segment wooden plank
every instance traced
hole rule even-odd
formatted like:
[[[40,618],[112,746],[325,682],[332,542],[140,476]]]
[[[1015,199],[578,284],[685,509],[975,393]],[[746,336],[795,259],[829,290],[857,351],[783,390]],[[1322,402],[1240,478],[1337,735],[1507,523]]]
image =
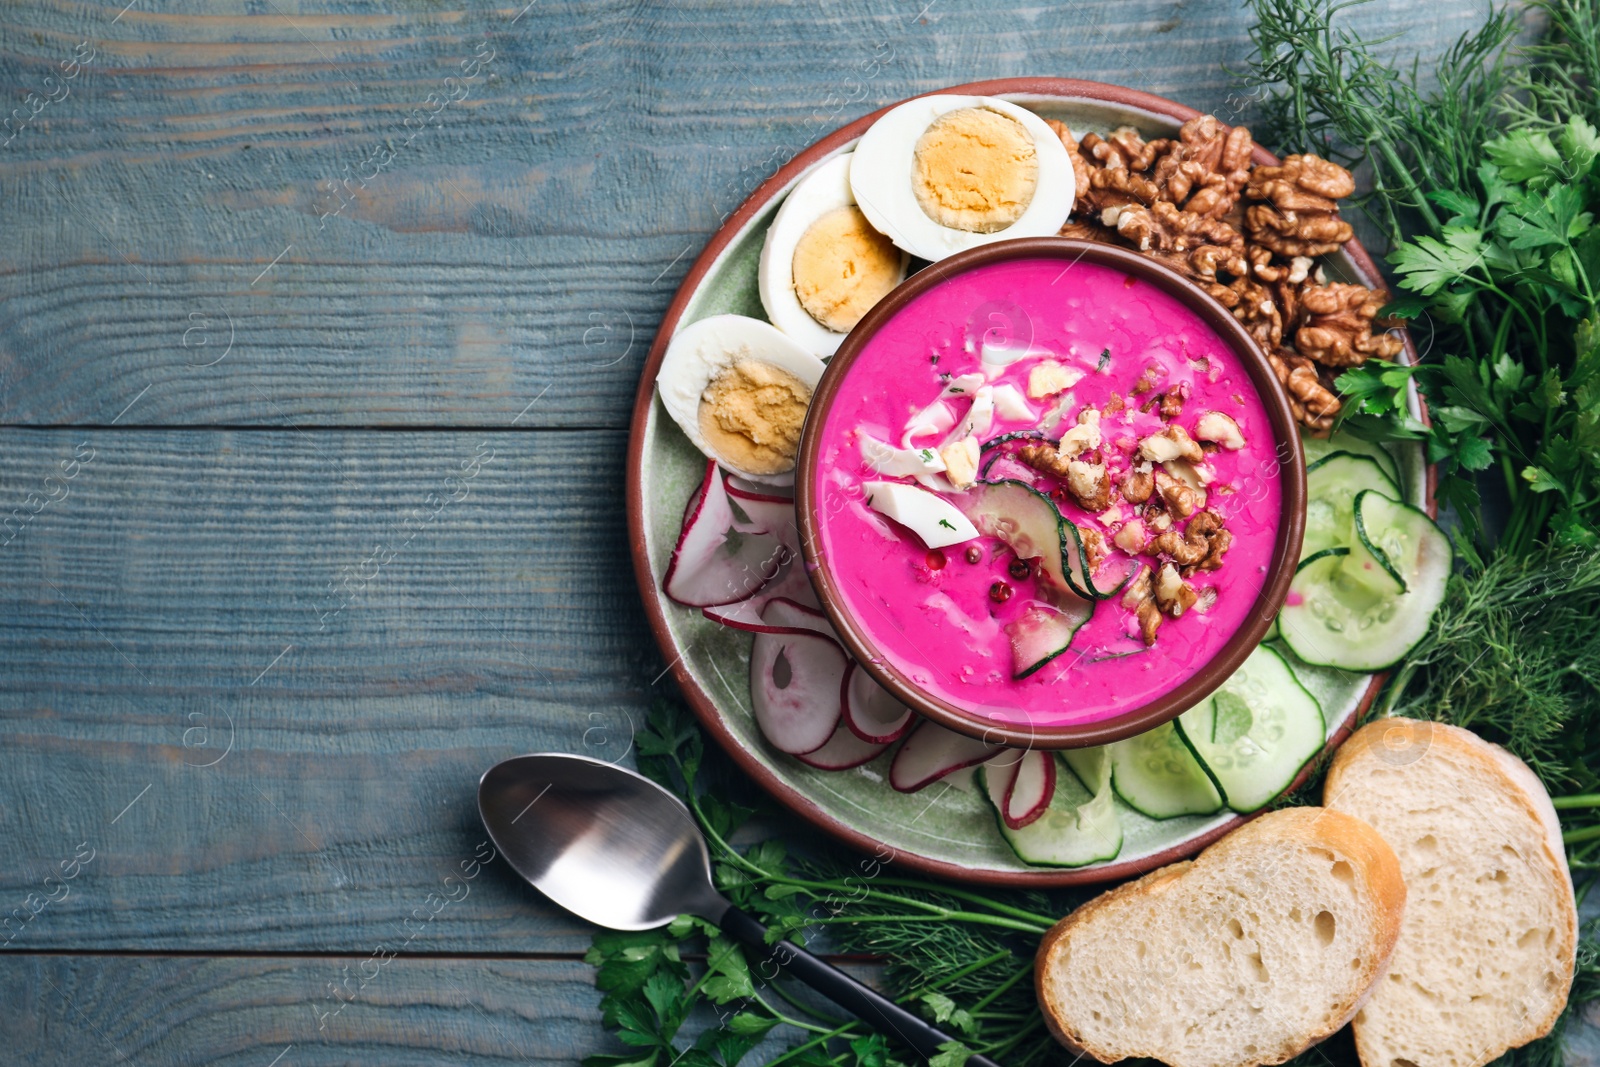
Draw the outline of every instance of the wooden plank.
[[[397,958],[383,962],[367,953],[348,957],[226,958],[0,957],[0,1033],[6,1036],[6,1061],[44,1066],[91,1063],[151,1065],[216,1064],[244,1067],[309,1067],[320,1064],[376,1063],[390,1065],[574,1063],[586,1054],[627,1050],[601,1031],[592,969],[576,960],[465,960]],[[746,1062],[765,1063],[787,1045],[800,1043],[795,1029],[776,1029]],[[850,964],[855,976],[873,982],[873,969]],[[691,1035],[714,1021],[709,1017],[690,1020]]]
[[[662,5],[606,0],[444,8],[428,0],[392,4],[207,2],[74,4],[23,0],[0,7],[0,82],[13,100],[50,98],[0,153],[0,198],[7,208],[0,272],[0,424],[107,424],[145,387],[150,389],[121,424],[506,426],[540,390],[558,383],[564,402],[539,406],[521,425],[621,427],[655,322],[710,231],[778,164],[831,128],[911,93],[983,78],[1046,73],[1121,82],[1248,118],[1254,101],[1230,92],[1230,74],[1247,55],[1246,17],[1235,0],[1091,0],[1002,11],[981,0],[864,0],[751,7],[728,0]],[[1373,4],[1351,13],[1352,23],[1375,31],[1406,24],[1403,47],[1432,51],[1483,16],[1476,0],[1443,0],[1424,9]],[[63,79],[80,41],[93,51]]]
[[[343,958],[252,959],[56,957],[0,958],[0,1031],[6,1035],[7,1061],[39,1064],[216,1064],[284,1067],[361,1062],[401,1065],[570,1063],[603,1046],[591,969],[573,960],[389,960],[379,969],[371,956]],[[360,989],[363,964],[374,977]]]
[[[473,853],[483,834],[475,813],[475,781],[496,760],[521,752],[558,749],[622,759],[663,666],[642,624],[621,524],[622,444],[613,433],[115,431],[0,431],[0,542],[0,680],[0,917],[21,906],[81,845],[95,853],[66,898],[20,927],[12,948],[356,949],[394,933]],[[416,949],[581,951],[583,929],[496,867],[432,920],[413,927]]]

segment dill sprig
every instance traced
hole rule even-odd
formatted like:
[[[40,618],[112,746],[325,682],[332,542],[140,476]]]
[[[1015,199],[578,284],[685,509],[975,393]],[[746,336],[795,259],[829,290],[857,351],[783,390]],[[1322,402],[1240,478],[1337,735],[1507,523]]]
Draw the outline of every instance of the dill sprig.
[[[1535,0],[1529,6],[1546,19],[1546,31],[1541,41],[1522,50],[1528,65],[1513,79],[1515,95],[1507,101],[1507,111],[1519,126],[1547,127],[1552,116],[1577,114],[1585,117],[1591,124],[1600,125],[1600,4],[1593,0]]]
[[[1431,631],[1398,672],[1387,693],[1386,712],[1455,723],[1503,744],[1530,765],[1557,796],[1565,789],[1591,793],[1600,788],[1594,767],[1600,764],[1600,612],[1600,555],[1591,550],[1544,550],[1527,557],[1498,556],[1476,575],[1453,575]]]
[[[1340,425],[1364,437],[1415,439],[1424,432],[1395,398],[1413,383],[1429,398],[1435,418],[1425,433],[1429,459],[1439,465],[1439,499],[1461,519],[1464,557],[1472,565],[1496,551],[1525,555],[1543,542],[1600,545],[1595,525],[1600,506],[1600,238],[1595,219],[1600,206],[1600,136],[1588,118],[1600,111],[1594,91],[1600,70],[1600,0],[1538,0],[1549,27],[1540,43],[1509,50],[1521,12],[1509,5],[1493,11],[1480,29],[1462,36],[1425,73],[1418,58],[1397,69],[1379,51],[1393,39],[1362,40],[1341,15],[1364,0],[1250,0],[1257,18],[1248,82],[1266,90],[1267,137],[1282,146],[1366,163],[1373,191],[1362,203],[1389,239],[1398,286],[1411,292],[1390,304],[1387,316],[1428,319],[1434,341],[1424,363],[1411,369],[1373,362],[1347,371],[1335,383],[1345,401]],[[1493,494],[1486,517],[1482,493]]]
[[[1392,242],[1401,240],[1413,219],[1429,232],[1437,233],[1444,223],[1426,194],[1437,189],[1460,190],[1472,188],[1484,141],[1492,135],[1508,75],[1501,59],[1505,43],[1516,33],[1516,20],[1509,8],[1492,13],[1482,27],[1453,43],[1436,67],[1437,89],[1424,89],[1415,59],[1404,71],[1390,66],[1377,52],[1394,37],[1366,41],[1338,22],[1338,13],[1371,0],[1252,0],[1254,55],[1242,77],[1248,86],[1270,90],[1263,106],[1262,140],[1287,152],[1312,152],[1370,168],[1373,191],[1361,204]]]
[[[832,950],[869,956],[885,963],[884,984],[897,1001],[944,1027],[956,1040],[931,1061],[931,1067],[959,1067],[974,1051],[1021,1067],[1059,1060],[1061,1048],[1048,1033],[1031,990],[1033,958],[1040,936],[1080,898],[1027,892],[981,891],[909,875],[898,867],[890,850],[866,858],[823,842],[794,857],[775,836],[741,847],[732,842],[763,803],[720,751],[707,749],[698,726],[680,705],[659,700],[636,740],[640,770],[683,798],[709,842],[716,884],[735,904],[763,920],[776,937],[819,938]],[[596,966],[603,1021],[633,1052],[588,1057],[585,1067],[733,1067],[770,1035],[789,1039],[788,1049],[767,1062],[802,1067],[899,1067],[895,1048],[854,1020],[839,1020],[782,981],[761,981],[754,962],[709,923],[684,916],[663,930],[596,934],[588,959]]]

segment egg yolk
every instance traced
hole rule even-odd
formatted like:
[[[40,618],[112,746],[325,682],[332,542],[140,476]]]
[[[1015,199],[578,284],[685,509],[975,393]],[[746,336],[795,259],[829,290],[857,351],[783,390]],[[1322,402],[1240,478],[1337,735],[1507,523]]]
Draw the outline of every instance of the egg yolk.
[[[970,232],[995,233],[1015,223],[1031,203],[1037,183],[1038,163],[1034,143],[1024,127],[1012,117],[983,108],[967,108],[950,111],[931,124],[919,139],[914,149],[912,183],[917,202],[927,216],[942,226]]]
[[[720,371],[708,384],[701,397],[698,413],[700,431],[717,455],[746,473],[765,475],[782,473],[794,469],[800,436],[812,390],[791,373],[757,359],[743,357]]]
[[[792,274],[795,293],[804,310],[823,327],[838,333],[848,333],[866,312],[901,281],[901,255],[889,239],[872,228],[857,206],[844,206],[825,213],[809,226],[796,245],[792,261]]]

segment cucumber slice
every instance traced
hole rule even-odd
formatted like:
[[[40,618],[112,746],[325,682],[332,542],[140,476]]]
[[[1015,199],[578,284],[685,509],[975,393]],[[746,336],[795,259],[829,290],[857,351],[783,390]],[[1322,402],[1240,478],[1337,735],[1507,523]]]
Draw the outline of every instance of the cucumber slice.
[[[1337,546],[1322,550],[1301,559],[1296,568],[1297,574],[1302,570],[1312,567],[1320,561],[1330,558],[1342,558],[1348,556],[1350,549],[1345,546]],[[1276,619],[1281,623],[1282,615],[1281,610]]]
[[[1305,532],[1301,552],[1302,561],[1328,548],[1350,545],[1352,533],[1353,500],[1359,492],[1374,488],[1395,499],[1400,498],[1399,490],[1378,462],[1370,457],[1340,451],[1326,456],[1308,469]]]
[[[998,461],[1014,459],[1014,449],[1002,447],[1013,442],[1043,443],[1058,447],[1059,441],[1048,437],[1040,430],[1022,430],[999,435],[980,444],[981,454],[977,477],[983,481],[998,481],[1002,478],[992,478],[990,473]]]
[[[1013,655],[1013,677],[1019,680],[1030,676],[1067,650],[1074,635],[1093,614],[1093,602],[1076,597],[1064,598],[1060,608],[1039,601],[1029,605],[1018,618],[1006,624],[1005,629],[1010,638]]]
[[[1454,559],[1449,540],[1422,511],[1388,500],[1377,506],[1377,494],[1360,502],[1370,531],[1379,531],[1375,539],[1405,584],[1406,593],[1386,595],[1355,579],[1357,572],[1347,564],[1353,554],[1331,554],[1306,564],[1295,574],[1280,620],[1285,641],[1297,657],[1308,664],[1358,671],[1380,671],[1394,666],[1422,640],[1442,599]]]
[[[1059,752],[1077,780],[1090,795],[1097,795],[1110,784],[1111,764],[1109,746],[1096,746],[1086,748],[1066,749]]]
[[[1231,809],[1242,814],[1257,811],[1282,793],[1325,744],[1326,730],[1320,705],[1298,681],[1281,655],[1270,647],[1260,645],[1209,699],[1181,715],[1176,723],[1183,742],[1193,751]]]
[[[1032,865],[1056,867],[1078,867],[1114,859],[1121,851],[1123,831],[1114,806],[1115,794],[1108,785],[1092,796],[1081,785],[1074,774],[1063,773],[1067,768],[1057,766],[1056,787],[1050,802],[1038,817],[1020,829],[1011,829],[1003,819],[1004,792],[1011,776],[1007,773],[990,773],[991,767],[981,766],[978,770],[980,785],[996,814],[996,824],[1003,838],[1022,861]]]
[[[1406,583],[1390,556],[1390,551],[1403,550],[1403,522],[1393,509],[1402,507],[1391,498],[1370,490],[1364,490],[1354,499],[1353,516],[1353,531],[1348,555],[1342,565],[1342,571],[1351,581],[1364,586],[1379,594],[1393,596],[1406,592]]]
[[[1399,464],[1395,456],[1381,444],[1356,437],[1346,432],[1337,432],[1326,438],[1303,436],[1302,441],[1309,472],[1310,468],[1328,456],[1341,452],[1371,458],[1382,468],[1390,482],[1397,485],[1402,481]]]
[[[1180,737],[1172,723],[1168,722],[1144,733],[1108,745],[1113,787],[1117,795],[1132,808],[1153,819],[1162,819],[1191,814],[1211,814],[1223,808],[1222,799],[1212,782]]]
[[[1021,481],[1003,480],[990,483],[979,483],[954,501],[982,535],[1000,538],[1022,559],[1041,559],[1041,573],[1054,590],[1063,594],[1070,592],[1084,598],[1100,599],[1106,595],[1095,590],[1087,571],[1083,546],[1079,529],[1063,516],[1051,499]]]
[[[1263,641],[1272,641],[1280,639],[1281,633],[1279,618],[1275,615],[1266,633],[1263,638]]]
[[[1097,745],[1091,749],[1061,749],[1061,756],[1080,785],[1094,798],[1110,784],[1110,745]]]

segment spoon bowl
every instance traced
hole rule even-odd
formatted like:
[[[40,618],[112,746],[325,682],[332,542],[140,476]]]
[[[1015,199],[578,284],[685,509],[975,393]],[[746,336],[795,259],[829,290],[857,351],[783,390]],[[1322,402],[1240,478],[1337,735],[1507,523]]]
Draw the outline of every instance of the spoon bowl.
[[[894,1035],[925,1059],[933,1057],[953,1038],[788,940],[770,942],[763,923],[734,906],[714,888],[706,843],[687,807],[666,789],[634,772],[592,758],[566,754],[534,754],[510,758],[489,769],[479,781],[479,813],[496,848],[516,872],[560,906],[595,924],[619,930],[643,930],[662,926],[682,913],[704,918],[744,946],[760,963],[751,970],[760,975],[762,987],[782,970],[887,1034]],[[989,1059],[977,1054],[967,1059],[968,1067],[996,1067]]]
[[[684,912],[718,923],[729,904],[712,890],[709,855],[703,838],[683,802],[651,780],[599,760],[568,754],[537,754],[508,759],[486,772],[479,785],[479,811],[496,847],[516,871],[557,904],[595,924],[618,930],[643,930],[661,926]]]

